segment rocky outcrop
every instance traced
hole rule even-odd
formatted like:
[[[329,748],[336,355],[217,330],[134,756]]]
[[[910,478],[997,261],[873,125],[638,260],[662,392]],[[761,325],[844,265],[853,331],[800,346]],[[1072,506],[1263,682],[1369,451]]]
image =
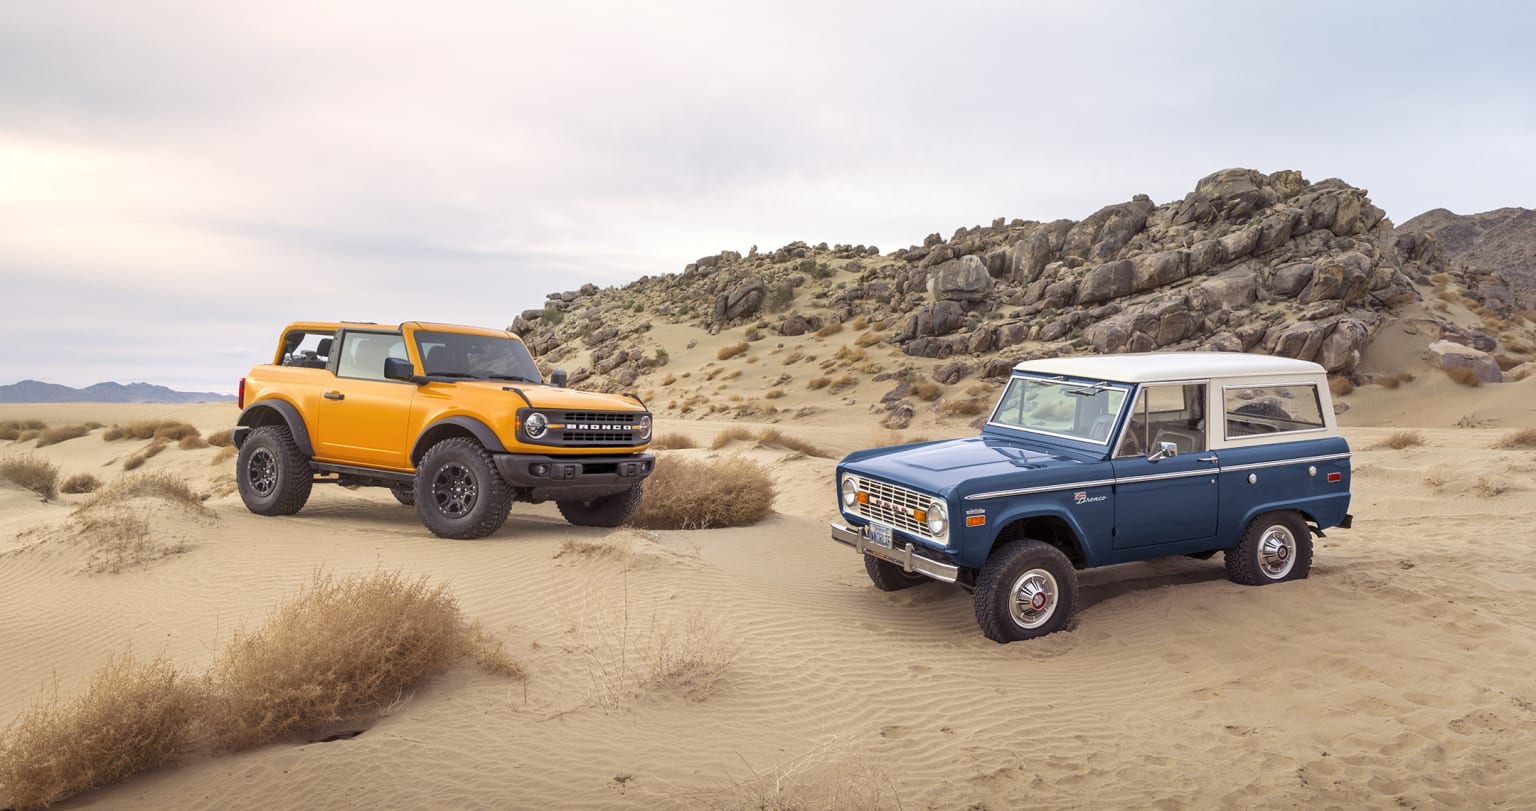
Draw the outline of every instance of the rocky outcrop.
[[[1400,250],[1407,252],[1411,261],[1431,266],[1438,264],[1447,265],[1475,300],[1494,312],[1506,315],[1516,310],[1536,311],[1536,209],[1504,208],[1478,214],[1458,215],[1446,209],[1435,209],[1408,220],[1397,229]]]

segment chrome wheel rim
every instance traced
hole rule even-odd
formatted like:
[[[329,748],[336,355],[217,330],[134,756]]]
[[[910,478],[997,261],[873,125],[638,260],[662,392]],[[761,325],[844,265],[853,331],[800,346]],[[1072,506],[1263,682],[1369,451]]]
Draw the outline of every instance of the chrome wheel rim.
[[[1260,569],[1267,578],[1278,579],[1285,577],[1294,568],[1297,550],[1297,542],[1290,530],[1282,525],[1274,525],[1265,530],[1258,545],[1258,561]]]
[[[274,492],[277,486],[278,474],[277,461],[271,451],[265,448],[260,448],[253,451],[246,464],[246,476],[251,488],[257,495],[266,496]]]
[[[433,481],[432,492],[437,508],[446,516],[453,518],[460,518],[467,514],[473,507],[477,498],[478,489],[472,472],[462,464],[450,463],[438,469]]]
[[[1015,581],[1009,593],[1009,609],[1012,620],[1023,629],[1032,630],[1044,625],[1053,615],[1059,600],[1059,586],[1055,578],[1049,571],[1037,568],[1026,571]]]

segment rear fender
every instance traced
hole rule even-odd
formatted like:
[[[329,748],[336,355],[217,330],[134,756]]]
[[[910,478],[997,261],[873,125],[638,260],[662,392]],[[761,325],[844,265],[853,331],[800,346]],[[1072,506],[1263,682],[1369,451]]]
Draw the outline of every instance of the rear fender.
[[[277,399],[267,399],[252,404],[243,410],[237,422],[237,428],[232,434],[232,440],[237,448],[242,445],[252,429],[267,425],[286,425],[299,449],[305,456],[314,457],[314,451],[304,420],[296,408],[286,401]]]

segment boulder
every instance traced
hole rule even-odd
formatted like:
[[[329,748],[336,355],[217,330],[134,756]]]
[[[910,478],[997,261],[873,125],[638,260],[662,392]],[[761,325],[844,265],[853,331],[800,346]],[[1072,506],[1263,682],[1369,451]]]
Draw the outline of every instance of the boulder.
[[[1259,237],[1260,230],[1256,227],[1235,230],[1219,238],[1219,242],[1226,261],[1230,262],[1239,260],[1252,254]]]
[[[1479,350],[1450,341],[1442,340],[1430,344],[1427,349],[1430,359],[1444,369],[1461,368],[1470,369],[1483,383],[1494,383],[1503,382],[1503,373],[1493,356]]]
[[[971,367],[966,363],[959,361],[953,361],[937,367],[933,373],[933,379],[942,384],[949,385],[959,382],[970,373]]]
[[[1098,211],[1072,228],[1066,235],[1062,253],[1098,263],[1106,262],[1116,258],[1128,242],[1145,226],[1147,218],[1153,209],[1150,200],[1138,199],[1130,202],[1108,206]]]
[[[1137,255],[1132,261],[1132,292],[1141,292],[1168,285],[1181,280],[1189,275],[1189,252],[1182,249]]]
[[[921,308],[909,318],[899,337],[902,341],[923,337],[948,335],[959,329],[963,322],[964,312],[960,304],[951,300],[942,300]]]
[[[1189,292],[1192,309],[1201,312],[1228,312],[1247,308],[1258,299],[1257,273],[1250,268],[1235,268],[1211,277]]]
[[[909,427],[915,415],[915,408],[909,400],[901,400],[892,406],[881,424],[885,428],[893,430],[901,430]]]
[[[755,315],[767,295],[767,289],[762,280],[754,277],[746,280],[739,284],[728,293],[722,293],[716,300],[713,313],[713,321],[717,324],[725,324]]]
[[[994,283],[993,278],[980,258],[971,254],[956,260],[946,261],[935,268],[929,283],[931,293],[936,300],[973,302],[984,301],[992,291]]]
[[[1323,341],[1314,360],[1330,372],[1351,372],[1358,366],[1366,344],[1369,339],[1369,332],[1365,324],[1359,320],[1351,317],[1341,317],[1336,321],[1333,329]]]
[[[1371,270],[1369,260],[1357,252],[1349,251],[1317,264],[1312,280],[1299,294],[1299,300],[1305,304],[1326,300],[1337,300],[1347,303],[1354,303],[1362,300],[1369,289]]]
[[[1079,305],[1097,303],[1125,296],[1133,292],[1134,266],[1130,260],[1121,260],[1100,265],[1087,272],[1077,287],[1075,303]]]
[[[1312,264],[1305,262],[1294,262],[1277,268],[1270,276],[1264,288],[1274,295],[1284,299],[1294,299],[1311,283],[1316,269]]]

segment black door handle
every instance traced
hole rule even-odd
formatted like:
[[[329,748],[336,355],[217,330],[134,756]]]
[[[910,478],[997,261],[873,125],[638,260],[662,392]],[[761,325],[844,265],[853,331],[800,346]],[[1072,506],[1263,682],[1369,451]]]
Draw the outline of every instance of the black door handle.
[[[333,400],[344,400],[345,396],[342,392],[327,392],[323,395],[326,399]]]

